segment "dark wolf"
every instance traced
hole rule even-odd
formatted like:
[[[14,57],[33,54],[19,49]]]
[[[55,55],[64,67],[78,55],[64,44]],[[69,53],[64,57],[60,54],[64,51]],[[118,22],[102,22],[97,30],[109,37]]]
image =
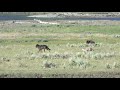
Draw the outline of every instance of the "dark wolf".
[[[87,40],[86,43],[87,44],[95,44],[95,42],[91,40]]]
[[[42,45],[36,44],[36,48],[40,49],[38,50],[41,51],[42,51],[43,48],[45,53],[45,49],[50,51],[52,49],[49,49],[47,45]]]

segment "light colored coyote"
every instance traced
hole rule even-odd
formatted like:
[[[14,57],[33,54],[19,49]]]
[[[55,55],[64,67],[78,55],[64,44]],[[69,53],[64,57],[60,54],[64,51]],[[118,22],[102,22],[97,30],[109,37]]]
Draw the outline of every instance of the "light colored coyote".
[[[89,48],[91,47],[83,49],[81,50],[84,52],[94,51],[93,48]]]

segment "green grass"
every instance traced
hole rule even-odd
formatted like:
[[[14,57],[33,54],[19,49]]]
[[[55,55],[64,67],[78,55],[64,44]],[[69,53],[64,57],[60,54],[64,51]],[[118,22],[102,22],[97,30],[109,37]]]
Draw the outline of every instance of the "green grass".
[[[29,74],[29,73],[33,74],[37,73],[38,74],[42,74],[46,76],[50,74],[73,74],[77,75],[78,74],[82,72],[86,73],[90,72],[107,71],[119,71],[120,67],[119,68],[120,62],[120,52],[119,54],[120,48],[120,39],[112,36],[120,34],[120,26],[108,26],[110,25],[104,26],[90,26],[70,25],[42,25],[36,24],[36,26],[35,27],[31,26],[34,24],[23,24],[21,25],[17,24],[15,25],[7,26],[3,28],[1,26],[0,29],[0,74],[16,74],[20,73],[24,75],[25,74]],[[94,51],[86,53],[83,52],[82,49],[87,47],[85,43],[87,39],[92,39],[98,44],[97,46],[93,46]],[[40,52],[38,54],[38,49],[34,47],[37,44],[46,44],[51,50],[52,51]],[[44,66],[44,62],[49,62],[56,65],[56,67],[54,67],[48,68]],[[91,32],[93,34],[88,34],[87,32]],[[46,40],[47,42],[43,41]]]

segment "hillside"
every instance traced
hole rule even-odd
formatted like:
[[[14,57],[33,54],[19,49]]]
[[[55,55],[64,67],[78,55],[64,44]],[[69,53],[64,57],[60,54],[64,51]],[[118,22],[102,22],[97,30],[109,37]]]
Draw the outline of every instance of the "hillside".
[[[52,15],[52,16],[57,17],[120,17],[120,12],[0,12],[0,15],[29,15],[27,16],[36,15],[44,15],[42,16],[43,18],[45,14],[45,18],[47,15],[48,17]]]

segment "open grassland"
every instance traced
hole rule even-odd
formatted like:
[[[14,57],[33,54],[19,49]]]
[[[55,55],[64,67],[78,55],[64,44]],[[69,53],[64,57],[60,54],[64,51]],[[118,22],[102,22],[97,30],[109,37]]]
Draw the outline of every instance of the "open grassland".
[[[39,78],[43,77],[47,78],[52,77],[120,77],[120,26],[118,25],[91,25],[69,24],[64,24],[57,25],[30,23],[21,23],[23,24],[11,23],[5,22],[4,24],[0,23],[0,77],[39,77]],[[48,46],[51,50],[52,51],[40,52],[38,54],[38,49],[34,46],[37,44],[43,44],[48,45]],[[88,39],[95,41],[97,45],[86,45],[86,40],[90,40]],[[95,51],[85,52],[81,50],[88,47],[92,47]]]

